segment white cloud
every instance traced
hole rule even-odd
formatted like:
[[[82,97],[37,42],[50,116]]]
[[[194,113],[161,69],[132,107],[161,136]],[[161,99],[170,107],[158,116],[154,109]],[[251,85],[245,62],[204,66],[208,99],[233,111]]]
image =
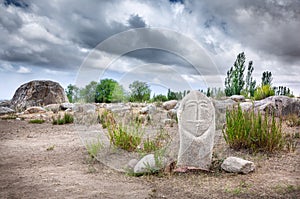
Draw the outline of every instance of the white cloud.
[[[31,73],[31,69],[23,66],[20,66],[18,70],[15,72],[24,74]]]

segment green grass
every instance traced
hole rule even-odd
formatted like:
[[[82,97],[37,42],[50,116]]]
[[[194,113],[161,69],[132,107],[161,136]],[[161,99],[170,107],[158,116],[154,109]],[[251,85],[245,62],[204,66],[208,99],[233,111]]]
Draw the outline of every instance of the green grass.
[[[264,116],[259,112],[255,113],[253,108],[252,111],[243,111],[239,104],[238,107],[231,110],[227,110],[226,115],[226,125],[223,129],[223,135],[226,141],[230,147],[237,150],[242,149],[248,149],[254,152],[258,151],[267,152],[271,152],[283,149],[284,143],[284,139],[282,131],[282,124],[281,120],[277,121],[273,113],[271,118],[267,110],[266,114]]]
[[[41,124],[45,122],[45,120],[41,119],[33,119],[29,121],[29,123],[36,124]]]
[[[90,143],[86,143],[86,146],[88,153],[92,159],[94,159],[98,156],[97,155],[102,148],[103,148],[103,144],[101,142],[99,138],[97,140]]]
[[[118,125],[111,125],[108,129],[108,134],[111,145],[112,144],[118,148],[123,149],[130,152],[135,151],[140,144],[142,139],[142,134],[143,134],[141,130],[140,125],[128,125],[128,126],[120,124],[116,124]]]
[[[55,125],[61,125],[65,124],[72,123],[74,122],[74,118],[71,114],[65,113],[63,117],[61,118],[60,114],[57,118],[54,118],[53,116],[52,120],[52,124]]]

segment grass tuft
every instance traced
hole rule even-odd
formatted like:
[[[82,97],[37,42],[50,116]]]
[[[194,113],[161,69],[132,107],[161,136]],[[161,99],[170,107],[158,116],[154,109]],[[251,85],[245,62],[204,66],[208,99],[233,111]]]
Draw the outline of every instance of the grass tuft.
[[[282,124],[281,119],[278,123],[275,118],[274,113],[270,114],[272,115],[270,118],[268,110],[264,116],[259,112],[257,113],[254,112],[254,108],[250,112],[242,110],[239,104],[238,107],[231,110],[227,110],[226,115],[226,125],[223,129],[223,133],[225,140],[231,148],[238,150],[243,149],[249,149],[253,152],[260,151],[267,152],[271,152],[283,149],[284,143],[284,139],[282,131]]]

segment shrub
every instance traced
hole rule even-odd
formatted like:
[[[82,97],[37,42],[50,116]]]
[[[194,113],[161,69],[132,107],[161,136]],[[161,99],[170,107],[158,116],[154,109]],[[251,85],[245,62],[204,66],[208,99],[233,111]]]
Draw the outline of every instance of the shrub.
[[[30,123],[37,124],[41,124],[45,122],[45,120],[41,119],[33,119],[28,122]]]
[[[256,100],[260,100],[266,98],[270,96],[274,96],[275,95],[275,91],[274,90],[271,86],[267,84],[268,85],[264,85],[261,87],[257,87],[257,88],[254,93],[254,99]]]
[[[96,158],[97,155],[99,151],[103,148],[103,144],[101,142],[99,138],[97,140],[93,141],[90,143],[86,143],[86,146],[88,153],[92,159]]]
[[[243,111],[242,110],[239,104],[238,107],[231,110],[227,110],[226,115],[226,125],[223,129],[223,133],[225,140],[229,145],[232,148],[237,150],[242,149],[249,149],[253,151],[263,151],[272,152],[276,150],[282,149],[284,141],[282,133],[282,124],[281,120],[277,122],[274,115],[270,118],[268,110],[263,118],[262,114],[259,112],[256,114],[253,109],[251,112]]]
[[[114,118],[113,113],[110,112],[106,110],[100,115],[99,114],[99,119],[100,123],[104,129],[108,127],[108,126],[115,125],[116,123],[115,119]]]
[[[111,145],[112,144],[118,148],[123,149],[130,152],[135,151],[141,142],[142,134],[140,131],[140,125],[131,125],[127,126],[120,124],[114,124],[108,127],[108,134]]]
[[[71,123],[73,123],[74,119],[74,118],[71,114],[65,113],[62,119],[60,115],[59,114],[58,118],[56,118],[52,117],[52,124],[55,125],[61,125]]]

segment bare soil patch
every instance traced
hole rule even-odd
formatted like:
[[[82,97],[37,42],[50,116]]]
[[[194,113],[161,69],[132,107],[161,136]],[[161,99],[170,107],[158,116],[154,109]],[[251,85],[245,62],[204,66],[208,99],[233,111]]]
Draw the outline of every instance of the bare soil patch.
[[[256,171],[248,175],[231,174],[216,170],[212,173],[200,172],[196,173],[174,174],[169,173],[153,176],[132,177],[115,171],[99,162],[91,161],[86,150],[74,128],[74,125],[53,125],[48,122],[41,124],[29,124],[28,121],[0,120],[0,198],[136,198],[257,198],[300,198],[300,149],[299,138],[297,138],[298,146],[294,152],[282,152],[272,155],[258,154],[252,155],[245,152],[236,152],[228,148],[224,142],[220,141],[214,150],[215,158],[215,163],[230,155],[235,155],[253,161],[257,167]],[[286,128],[290,132],[300,132],[299,128]]]

